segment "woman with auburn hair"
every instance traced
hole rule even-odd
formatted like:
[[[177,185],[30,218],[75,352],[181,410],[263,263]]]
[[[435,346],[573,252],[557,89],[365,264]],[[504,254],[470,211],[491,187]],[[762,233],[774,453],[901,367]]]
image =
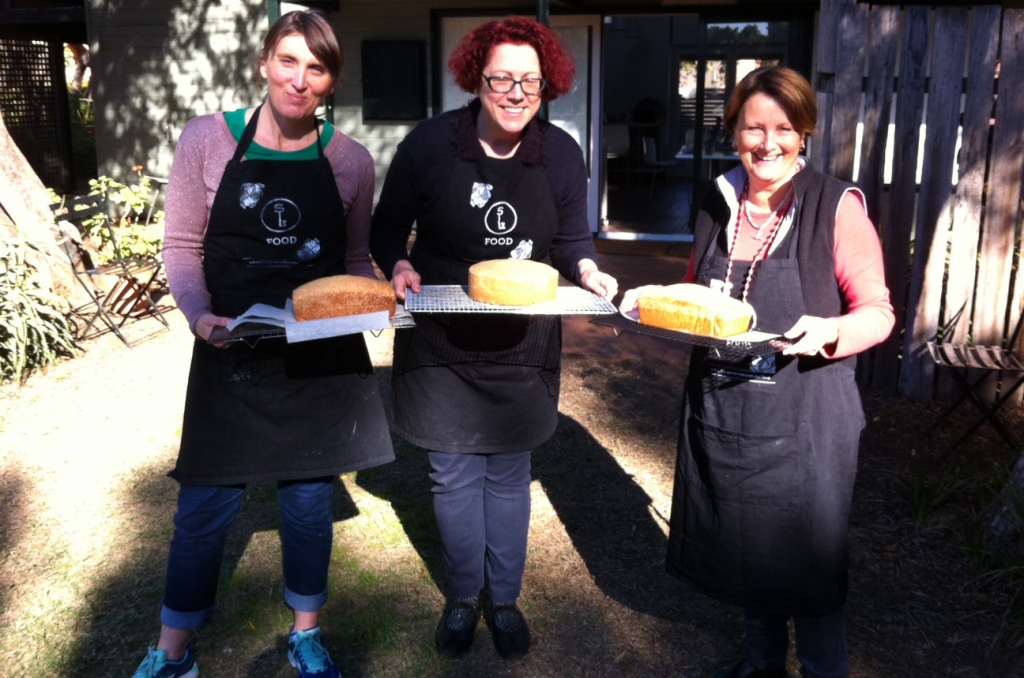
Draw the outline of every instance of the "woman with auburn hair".
[[[547,27],[526,18],[515,17],[482,25],[465,36],[448,63],[461,88],[478,96],[467,106],[421,123],[400,145],[391,164],[371,226],[371,253],[402,300],[409,289],[419,294],[421,284],[467,284],[470,264],[486,260],[512,258],[550,261],[566,279],[609,299],[617,293],[616,280],[599,271],[587,217],[587,172],[580,148],[568,134],[536,116],[542,102],[557,98],[572,87],[574,68],[571,58]],[[530,634],[517,602],[523,579],[530,514],[531,450],[551,437],[556,427],[562,328],[558,316],[418,314],[416,328],[395,333],[391,427],[403,438],[429,451],[435,510],[450,581],[450,595],[435,632],[439,652],[457,656],[470,648],[482,612],[499,653],[508,658],[521,656],[529,650]],[[413,222],[417,227],[415,245],[406,251]]]
[[[793,343],[780,354],[761,361],[723,364],[699,346],[693,349],[684,395],[669,540],[668,571],[710,596],[744,607],[743,659],[715,674],[715,678],[782,678],[787,675],[788,619],[794,619],[796,650],[804,678],[843,678],[849,674],[844,615],[848,571],[847,526],[864,416],[855,377],[856,355],[886,339],[894,323],[878,236],[866,213],[863,194],[854,186],[817,172],[799,152],[816,125],[817,111],[813,89],[799,73],[784,67],[763,67],[746,75],[731,93],[724,116],[742,164],[719,177],[699,207],[695,223],[694,248],[683,282],[698,282],[750,303],[756,312],[756,330],[785,336]],[[621,307],[632,309],[643,288],[626,292]]]
[[[287,656],[301,678],[341,678],[321,639],[319,612],[326,602],[333,535],[332,502],[335,476],[394,459],[386,419],[362,334],[291,344],[268,338],[251,347],[243,343],[217,344],[216,332],[256,302],[282,307],[297,286],[324,276],[346,273],[376,279],[367,245],[374,188],[374,163],[365,148],[316,116],[316,110],[336,87],[343,63],[341,46],[325,14],[312,10],[285,14],[270,28],[256,62],[256,81],[267,86],[266,99],[259,106],[201,116],[188,121],[177,145],[167,193],[164,255],[171,292],[195,336],[178,457],[171,475],[180,485],[166,572],[160,636],[133,678],[191,678],[199,674],[191,639],[213,610],[226,539],[248,482],[276,481],[281,514],[281,544],[284,578],[284,602],[294,611]]]

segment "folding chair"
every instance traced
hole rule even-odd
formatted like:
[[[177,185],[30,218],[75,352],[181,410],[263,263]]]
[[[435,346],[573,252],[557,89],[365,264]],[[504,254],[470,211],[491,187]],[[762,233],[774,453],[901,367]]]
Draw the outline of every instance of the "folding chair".
[[[145,217],[143,223],[148,224],[152,223],[153,213],[162,191],[168,183],[168,179],[166,178],[149,175],[144,175],[144,178],[148,180],[152,188]]]
[[[1019,446],[1014,436],[998,417],[997,413],[1010,399],[1024,383],[1024,362],[1011,350],[1016,347],[1024,314],[1021,315],[1007,345],[1010,349],[994,346],[952,345],[933,341],[928,342],[928,349],[935,366],[953,368],[950,372],[962,392],[959,398],[939,416],[926,432],[933,434],[943,422],[949,421],[949,416],[968,400],[974,404],[982,416],[962,434],[940,457],[940,461],[959,448],[987,421],[1013,450],[1018,450]],[[991,405],[977,394],[992,374],[998,381],[1000,372],[1011,376],[1005,379],[999,396]],[[972,372],[980,373],[973,381],[969,378]],[[1009,386],[1010,379],[1017,380]]]
[[[105,264],[96,266],[87,263],[84,252],[72,238],[64,238],[62,245],[71,262],[74,275],[91,300],[75,310],[76,314],[88,319],[83,329],[78,332],[78,339],[90,338],[90,334],[98,322],[116,334],[123,343],[130,348],[134,345],[121,330],[128,320],[154,314],[165,328],[169,328],[169,323],[150,294],[154,284],[163,267],[163,263],[159,256],[148,258],[123,256],[115,228],[109,218],[103,220],[103,227],[113,249],[113,259]],[[83,219],[105,212],[107,205],[100,203],[82,210],[72,211],[59,215],[56,219],[74,222],[80,227]],[[98,276],[114,276],[114,284],[106,291],[97,282]],[[69,201],[65,206],[74,205],[76,201]],[[120,320],[116,322],[114,316],[119,316]],[[79,204],[86,199],[78,199]]]

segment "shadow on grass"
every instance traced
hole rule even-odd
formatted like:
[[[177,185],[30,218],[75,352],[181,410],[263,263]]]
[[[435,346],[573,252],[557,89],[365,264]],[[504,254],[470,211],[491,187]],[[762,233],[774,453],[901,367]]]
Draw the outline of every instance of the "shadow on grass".
[[[560,414],[558,428],[554,436],[533,454],[533,474],[541,483],[560,520],[596,584],[604,594],[633,611],[665,618],[673,618],[679,613],[669,589],[677,589],[663,569],[667,538],[652,514],[651,499],[639,484],[623,470],[608,450],[574,419]]]
[[[88,626],[62,660],[62,674],[85,678],[131,674],[145,655],[146,647],[155,644],[160,629],[159,612],[162,597],[168,544],[173,530],[172,520],[176,507],[178,484],[165,476],[162,465],[136,471],[120,504],[118,519],[122,526],[121,543],[131,544],[121,567],[91,585],[87,594],[88,609],[84,611]],[[287,660],[287,633],[292,620],[291,611],[284,605],[279,532],[280,521],[276,484],[253,484],[247,488],[227,541],[218,590],[217,608],[210,622],[199,630],[194,642],[203,672],[208,675],[262,677],[295,675]],[[333,510],[335,522],[359,514],[344,485],[336,478]]]
[[[10,556],[15,550],[29,524],[30,517],[25,505],[27,496],[30,490],[29,481],[21,469],[7,465],[0,468],[0,611],[8,609],[9,593],[17,586],[15,566]]]
[[[580,388],[588,395],[583,399],[585,411],[581,412],[589,420],[579,422],[585,427],[591,422],[612,434],[632,443],[633,451],[652,465],[670,470],[674,465],[683,387],[687,371],[686,364],[647,359],[609,360],[590,355],[571,354],[563,356],[563,401],[580,402],[569,389]]]
[[[433,511],[433,498],[429,476],[430,468],[426,451],[394,436],[395,462],[359,472],[357,476],[357,484],[368,492],[389,502],[396,514],[407,537],[419,555],[434,581],[447,593],[447,579],[443,551]]]
[[[393,462],[362,471],[357,474],[357,485],[374,495],[387,500],[395,512],[407,537],[419,555],[433,580],[446,593],[447,581],[443,551],[433,511],[433,497],[431,492],[430,467],[427,455],[423,449],[411,444],[392,434],[392,439],[396,457]],[[375,367],[382,399],[388,404],[391,394],[391,383],[392,371],[390,367]]]

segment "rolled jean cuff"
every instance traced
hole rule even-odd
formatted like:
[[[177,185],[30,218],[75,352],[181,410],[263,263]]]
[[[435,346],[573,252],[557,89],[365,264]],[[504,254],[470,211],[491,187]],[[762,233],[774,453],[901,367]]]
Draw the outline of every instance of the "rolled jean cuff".
[[[321,593],[313,595],[304,595],[298,594],[285,587],[284,594],[284,599],[287,605],[294,610],[302,612],[317,612],[326,604],[328,597],[328,590],[324,589]]]
[[[197,612],[182,612],[170,609],[166,605],[162,605],[160,615],[161,623],[165,626],[176,629],[188,629],[193,630],[202,626],[210,617],[213,611],[213,607]]]

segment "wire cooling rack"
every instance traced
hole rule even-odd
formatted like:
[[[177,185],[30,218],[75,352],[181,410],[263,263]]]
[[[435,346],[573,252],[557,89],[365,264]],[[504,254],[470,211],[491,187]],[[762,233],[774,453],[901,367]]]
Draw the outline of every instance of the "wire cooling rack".
[[[723,357],[736,357],[755,356],[762,357],[778,353],[793,343],[778,336],[754,340],[746,338],[750,333],[722,339],[644,325],[618,314],[611,316],[604,316],[592,319],[590,323],[612,328],[617,335],[628,332],[714,349]],[[764,337],[764,334],[754,335]]]
[[[556,300],[525,306],[506,306],[479,302],[470,298],[465,285],[423,285],[420,294],[415,294],[410,289],[406,291],[405,307],[409,312],[438,313],[494,313],[536,315],[605,315],[618,313],[616,307],[607,300],[587,290],[573,286],[558,286]]]

